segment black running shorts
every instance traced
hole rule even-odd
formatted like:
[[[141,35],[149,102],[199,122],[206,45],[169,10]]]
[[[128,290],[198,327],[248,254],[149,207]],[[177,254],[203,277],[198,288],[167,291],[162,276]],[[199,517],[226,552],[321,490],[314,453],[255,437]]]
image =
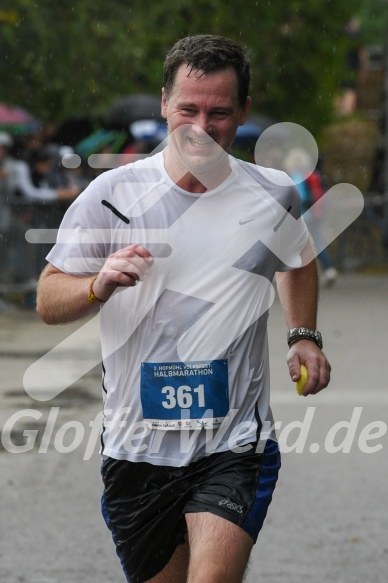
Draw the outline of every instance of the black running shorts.
[[[263,453],[257,453],[255,444],[248,452],[240,453],[230,451],[212,454],[183,467],[157,466],[142,462],[137,463],[109,458],[103,461],[102,475],[105,488],[102,500],[102,510],[105,521],[110,528],[128,583],[143,583],[161,571],[171,558],[177,546],[185,541],[186,528],[185,513],[209,512],[228,520],[244,529],[255,542],[264,521],[276,483],[280,466],[280,456],[277,442],[268,440]]]

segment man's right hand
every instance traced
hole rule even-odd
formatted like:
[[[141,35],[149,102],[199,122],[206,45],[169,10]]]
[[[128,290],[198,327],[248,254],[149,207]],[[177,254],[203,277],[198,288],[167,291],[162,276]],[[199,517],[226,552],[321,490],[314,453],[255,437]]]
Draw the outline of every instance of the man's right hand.
[[[108,259],[95,280],[93,284],[93,293],[100,299],[106,301],[118,286],[133,287],[140,281],[142,281],[149,272],[153,264],[154,259],[148,250],[139,244],[132,244],[110,255]]]

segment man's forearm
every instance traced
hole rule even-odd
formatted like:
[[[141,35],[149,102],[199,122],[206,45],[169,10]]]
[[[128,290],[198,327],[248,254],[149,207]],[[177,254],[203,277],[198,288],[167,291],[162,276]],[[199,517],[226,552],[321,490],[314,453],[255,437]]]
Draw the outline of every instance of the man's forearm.
[[[315,330],[317,323],[318,283],[318,278],[316,261],[312,261],[306,265],[300,268],[285,272],[277,272],[276,279],[278,292],[288,328],[304,326]]]
[[[50,324],[59,324],[68,323],[82,318],[95,311],[96,304],[91,304],[88,299],[88,292],[92,277],[80,277],[58,272],[52,272],[49,265],[43,272],[39,281],[37,291],[37,312],[45,323]]]

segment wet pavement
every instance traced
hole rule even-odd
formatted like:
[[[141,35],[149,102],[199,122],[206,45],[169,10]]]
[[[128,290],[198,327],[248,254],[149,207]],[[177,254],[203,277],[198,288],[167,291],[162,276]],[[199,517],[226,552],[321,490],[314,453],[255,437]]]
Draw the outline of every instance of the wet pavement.
[[[286,328],[278,301],[271,307],[270,328],[272,402],[283,452],[283,464],[278,485],[265,525],[252,554],[247,582],[254,583],[266,579],[272,583],[299,583],[303,581],[347,583],[387,583],[388,561],[387,523],[388,443],[387,429],[388,419],[388,275],[341,275],[335,286],[321,291],[319,325],[333,370],[331,387],[316,397],[300,398],[289,379],[286,364]],[[41,323],[34,311],[12,307],[0,312],[0,428],[3,434],[0,449],[0,510],[2,527],[0,531],[0,583],[115,583],[124,580],[109,534],[98,511],[102,487],[99,472],[98,438],[101,410],[98,324],[95,320],[51,328]],[[52,398],[53,386],[72,386]],[[43,364],[41,378],[35,363],[44,357]]]

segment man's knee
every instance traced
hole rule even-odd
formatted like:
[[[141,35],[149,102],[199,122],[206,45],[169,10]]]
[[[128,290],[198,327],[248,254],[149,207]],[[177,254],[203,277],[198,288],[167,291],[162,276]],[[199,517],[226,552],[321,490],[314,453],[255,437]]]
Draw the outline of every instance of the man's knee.
[[[210,564],[205,560],[202,564],[194,566],[189,569],[187,583],[240,583],[243,579],[245,568],[242,573],[232,573],[226,564],[216,563]]]

